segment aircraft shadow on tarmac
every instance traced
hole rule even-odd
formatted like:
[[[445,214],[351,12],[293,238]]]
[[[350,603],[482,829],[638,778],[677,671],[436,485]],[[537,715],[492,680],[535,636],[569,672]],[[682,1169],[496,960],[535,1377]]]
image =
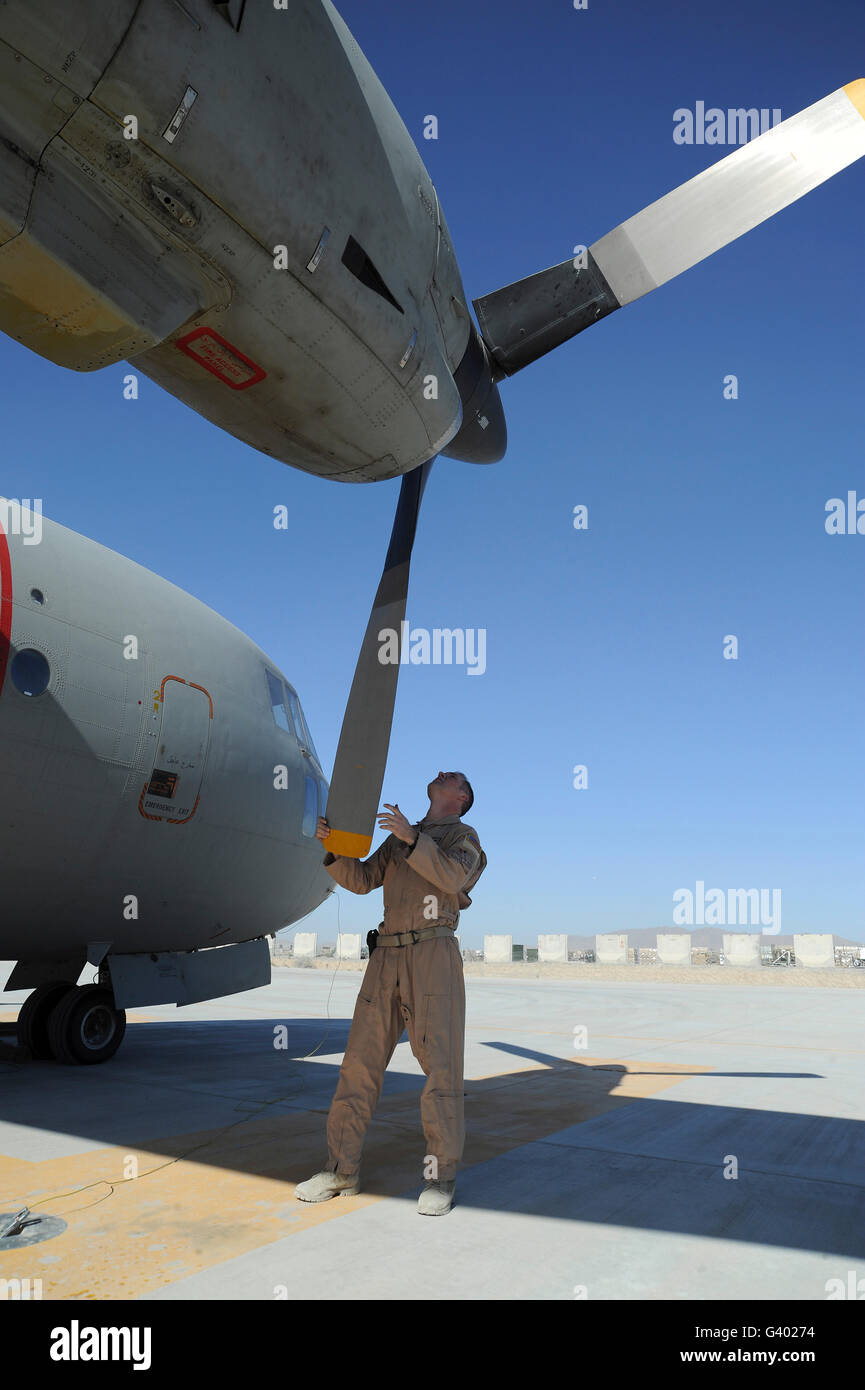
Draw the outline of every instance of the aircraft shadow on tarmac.
[[[865,1233],[857,1220],[865,1155],[865,1122],[845,1118],[673,1100],[669,1094],[685,1075],[705,1079],[819,1080],[813,1072],[725,1072],[698,1067],[677,1070],[574,1060],[491,1039],[473,1040],[515,1059],[514,1070],[465,1082],[467,1141],[457,1187],[459,1206],[786,1247],[854,1257],[865,1256]],[[94,1068],[0,1061],[2,1123],[50,1131],[60,1152],[80,1154],[81,1140],[106,1145],[296,1184],[324,1165],[326,1114],[334,1091],[350,1019],[131,1021],[121,1053],[106,1066]],[[420,1186],[425,1147],[418,1100],[425,1078],[418,1072],[389,1071],[364,1150],[362,1193],[412,1201]],[[5,1177],[3,1202],[9,1207],[25,1196],[26,1178]],[[736,1181],[722,1176],[733,1155],[740,1170]],[[631,1095],[616,1094],[627,1080]]]

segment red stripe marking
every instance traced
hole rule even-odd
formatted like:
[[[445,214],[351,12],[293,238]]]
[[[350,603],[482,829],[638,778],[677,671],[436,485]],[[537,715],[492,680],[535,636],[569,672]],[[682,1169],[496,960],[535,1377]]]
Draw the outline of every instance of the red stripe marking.
[[[178,348],[234,390],[244,390],[266,378],[267,372],[213,329],[203,325],[175,341]]]
[[[0,693],[2,693],[11,642],[12,598],[12,585],[11,560],[7,537],[1,521],[0,524]]]

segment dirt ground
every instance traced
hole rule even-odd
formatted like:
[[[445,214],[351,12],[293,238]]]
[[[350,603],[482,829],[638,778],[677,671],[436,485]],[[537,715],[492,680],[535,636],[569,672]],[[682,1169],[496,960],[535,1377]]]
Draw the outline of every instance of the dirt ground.
[[[816,968],[773,966],[759,966],[752,969],[718,965],[681,967],[657,965],[604,965],[574,962],[566,964],[516,962],[499,964],[480,962],[464,962],[465,975],[518,980],[538,979],[588,984],[601,981],[640,984],[666,984],[697,985],[704,983],[771,987],[799,987],[865,988],[865,970],[850,967]],[[279,968],[362,971],[367,961],[337,961],[326,956],[302,963],[287,957],[273,957],[273,966]]]

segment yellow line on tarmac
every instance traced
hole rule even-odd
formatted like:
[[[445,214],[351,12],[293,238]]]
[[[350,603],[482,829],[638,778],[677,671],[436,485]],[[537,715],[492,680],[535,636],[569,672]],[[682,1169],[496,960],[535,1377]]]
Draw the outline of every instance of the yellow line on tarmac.
[[[28,1205],[35,1211],[64,1216],[68,1230],[54,1239],[0,1256],[0,1279],[41,1278],[44,1299],[132,1299],[228,1260],[420,1186],[425,1145],[420,1120],[418,1091],[384,1097],[366,1139],[360,1194],[311,1205],[294,1200],[294,1184],[321,1169],[326,1154],[323,1113],[262,1114],[231,1128],[197,1132],[130,1149],[113,1146],[39,1162],[0,1158],[0,1211]],[[473,1166],[712,1068],[580,1057],[559,1066],[539,1064],[466,1082],[467,1143],[464,1166]],[[171,1160],[207,1142],[193,1157]],[[658,1075],[637,1075],[647,1065]]]

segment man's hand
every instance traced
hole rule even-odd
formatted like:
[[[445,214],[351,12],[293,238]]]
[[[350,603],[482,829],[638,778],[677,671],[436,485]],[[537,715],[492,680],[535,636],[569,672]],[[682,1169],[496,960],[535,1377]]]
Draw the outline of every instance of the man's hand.
[[[378,821],[380,828],[388,831],[404,842],[411,844],[415,842],[418,832],[408,821],[399,808],[397,803],[391,805],[385,802],[385,811],[379,814]]]
[[[324,842],[330,833],[330,828],[327,821],[324,817],[319,817],[317,822],[316,835],[320,842]]]

